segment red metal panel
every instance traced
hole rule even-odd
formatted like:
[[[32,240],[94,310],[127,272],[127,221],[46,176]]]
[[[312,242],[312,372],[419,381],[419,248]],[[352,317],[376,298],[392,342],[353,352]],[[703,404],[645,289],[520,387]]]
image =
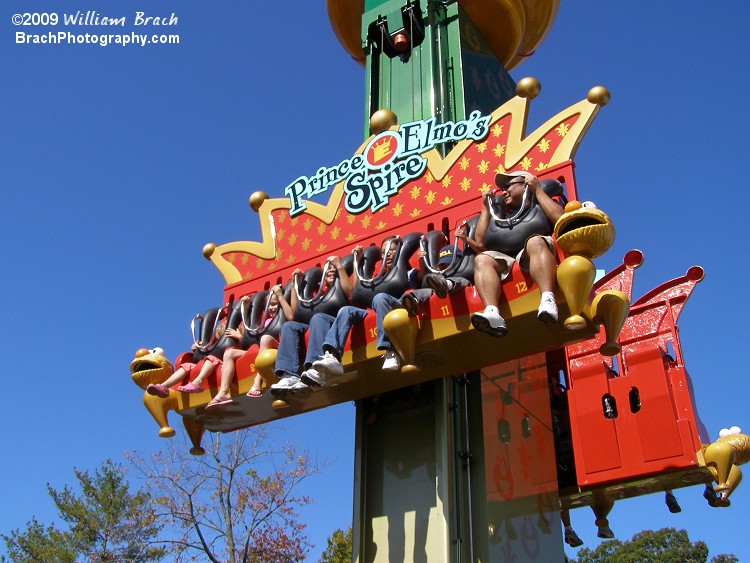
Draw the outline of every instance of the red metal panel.
[[[695,284],[702,279],[703,270],[694,266],[683,276],[662,284],[634,302],[618,339],[623,351],[611,360],[599,356],[595,343],[601,342],[601,337],[567,347],[569,388],[568,393],[578,484],[582,487],[607,484],[634,482],[646,476],[666,476],[697,466],[695,452],[701,448],[700,434],[702,426],[695,410],[689,382],[684,368],[676,321]],[[613,284],[623,290],[631,290],[633,270],[643,261],[640,253],[633,251],[627,254],[623,265],[600,282],[608,287]],[[610,394],[617,406],[617,417],[607,420],[602,410],[602,395]],[[609,361],[619,373],[608,370]],[[631,404],[631,393],[638,396]]]
[[[628,394],[631,389],[636,389],[640,397],[641,407],[636,413],[622,413],[626,415],[632,414],[637,422],[638,433],[641,449],[641,460],[649,462],[677,456],[684,453],[678,428],[666,370],[664,353],[658,348],[647,348],[625,354],[630,382],[625,381],[626,387],[622,401],[628,401]],[[628,405],[629,410],[629,402],[624,402],[623,406]]]
[[[589,475],[622,467],[619,444],[615,422],[605,417],[602,406],[602,397],[609,392],[608,381],[608,372],[605,364],[600,359],[590,356],[585,363],[579,362],[575,374],[575,379],[570,381],[571,387],[568,393],[574,448],[576,452],[576,467],[579,476],[585,475],[586,480]]]

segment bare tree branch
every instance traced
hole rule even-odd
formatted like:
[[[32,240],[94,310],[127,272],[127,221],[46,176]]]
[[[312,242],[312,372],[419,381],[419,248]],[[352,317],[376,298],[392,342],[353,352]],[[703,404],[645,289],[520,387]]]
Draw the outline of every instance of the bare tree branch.
[[[310,460],[306,452],[299,452],[289,444],[272,444],[268,428],[256,427],[228,434],[207,436],[206,454],[200,457],[190,456],[185,445],[178,442],[146,459],[132,452],[128,456],[139,477],[145,480],[154,500],[154,508],[161,517],[170,536],[165,538],[165,545],[171,546],[178,560],[198,554],[213,561],[279,563],[303,561],[310,548],[303,526],[299,521],[297,510],[311,501],[307,496],[298,494],[300,484],[320,471],[320,466]]]

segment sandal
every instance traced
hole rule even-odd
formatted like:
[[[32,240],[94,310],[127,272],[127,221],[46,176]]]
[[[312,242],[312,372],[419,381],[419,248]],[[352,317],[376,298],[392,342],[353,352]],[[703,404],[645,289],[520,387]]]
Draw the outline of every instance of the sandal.
[[[147,393],[153,396],[156,396],[162,398],[166,398],[170,395],[168,389],[161,384],[149,384],[146,389]]]
[[[214,398],[206,405],[205,409],[210,410],[222,406],[235,403],[232,398],[218,400]]]
[[[247,393],[246,396],[253,398],[260,398],[262,395],[262,391],[259,389],[255,389],[251,388]]]
[[[189,393],[197,393],[203,391],[202,387],[197,386],[192,381],[187,384],[179,387],[176,389],[180,392]]]

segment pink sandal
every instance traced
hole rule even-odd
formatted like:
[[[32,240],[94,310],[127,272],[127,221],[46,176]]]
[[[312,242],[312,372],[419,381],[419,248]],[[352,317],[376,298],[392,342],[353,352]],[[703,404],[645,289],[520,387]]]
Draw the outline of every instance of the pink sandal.
[[[162,398],[166,398],[169,396],[169,392],[167,388],[166,388],[161,384],[149,384],[146,389],[148,394]]]
[[[214,398],[206,405],[205,410],[209,410],[220,407],[226,405],[233,404],[236,402],[231,398],[218,400]]]
[[[189,383],[183,386],[180,386],[176,389],[180,392],[189,393],[197,393],[203,391],[202,387],[197,386],[193,382],[189,382]]]
[[[254,398],[260,398],[262,395],[262,390],[260,389],[252,389],[252,388],[245,394],[249,397]]]

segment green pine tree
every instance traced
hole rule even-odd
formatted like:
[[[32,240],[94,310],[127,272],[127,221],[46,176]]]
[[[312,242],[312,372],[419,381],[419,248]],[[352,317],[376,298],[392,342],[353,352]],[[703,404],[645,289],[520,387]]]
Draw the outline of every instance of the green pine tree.
[[[80,490],[80,494],[67,485],[60,491],[47,484],[48,491],[56,506],[61,519],[68,524],[68,530],[61,530],[52,525],[45,527],[34,518],[27,523],[25,530],[12,530],[9,535],[2,535],[8,554],[3,560],[16,563],[37,562],[64,563],[82,560],[103,562],[108,561],[142,563],[160,560],[165,554],[164,549],[153,544],[161,527],[151,506],[150,494],[143,491],[131,493],[123,468],[108,459],[92,476],[88,471],[74,470]]]
[[[319,563],[351,563],[352,559],[352,528],[350,527],[345,531],[337,529],[327,541],[327,547],[321,556]]]

